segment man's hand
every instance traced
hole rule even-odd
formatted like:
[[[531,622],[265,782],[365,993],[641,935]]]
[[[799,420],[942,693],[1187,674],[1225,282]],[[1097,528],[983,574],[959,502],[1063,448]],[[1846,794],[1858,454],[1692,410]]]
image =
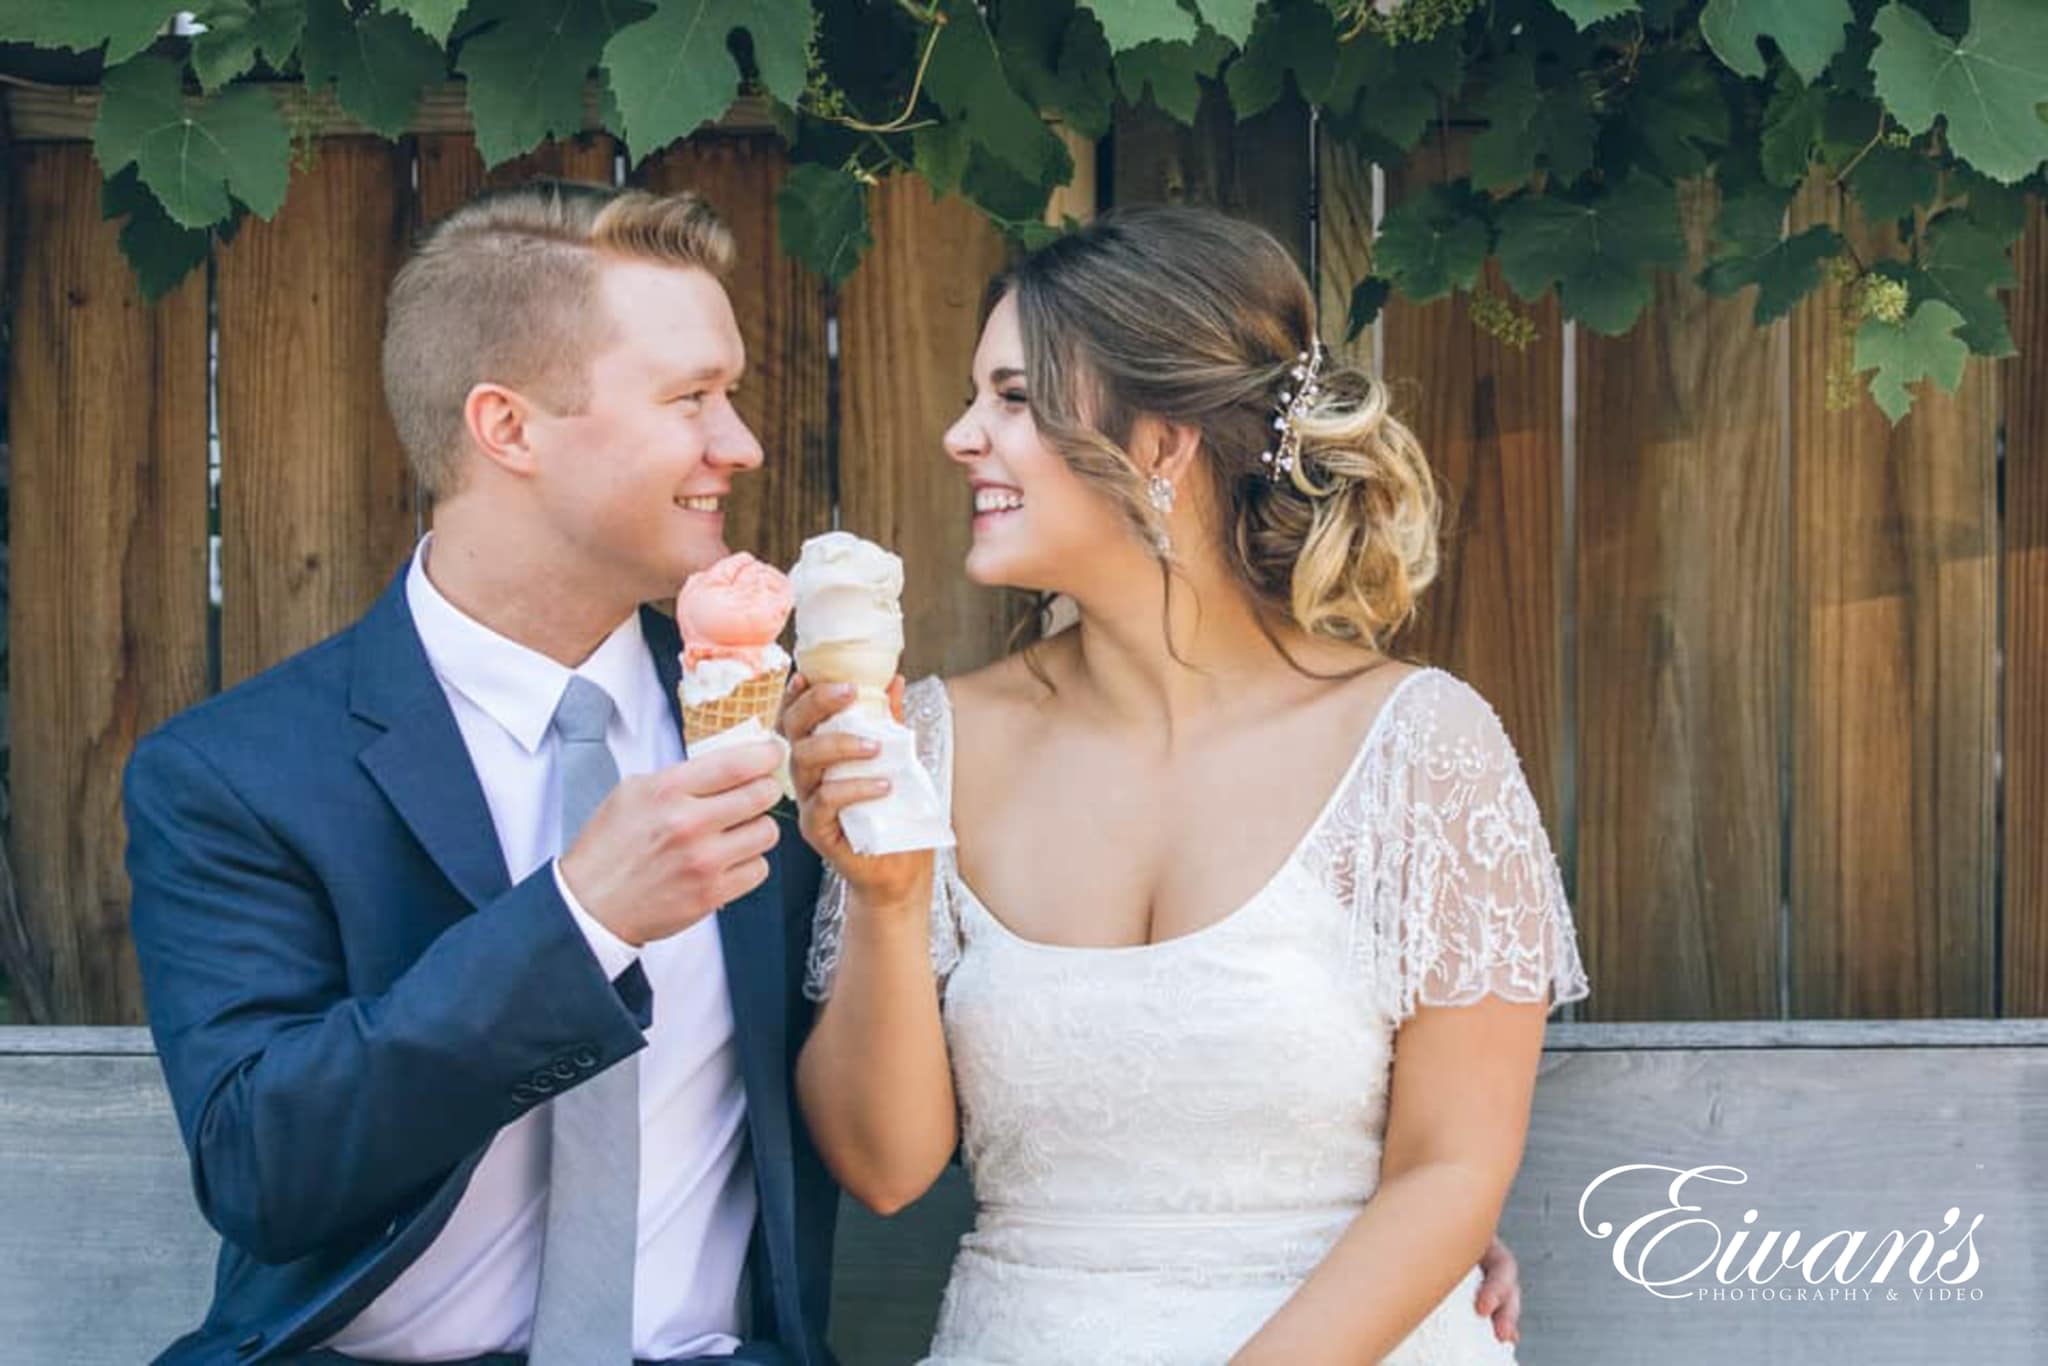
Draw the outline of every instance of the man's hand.
[[[1480,1262],[1483,1278],[1477,1296],[1475,1308],[1478,1313],[1491,1316],[1497,1340],[1504,1343],[1518,1343],[1521,1300],[1518,1263],[1512,1252],[1496,1235]]]
[[[620,939],[636,946],[678,934],[764,883],[770,873],[766,856],[779,841],[779,826],[768,813],[781,795],[776,773],[782,756],[778,745],[765,741],[735,746],[649,774],[622,780],[594,812],[559,866],[562,877],[586,911]]]

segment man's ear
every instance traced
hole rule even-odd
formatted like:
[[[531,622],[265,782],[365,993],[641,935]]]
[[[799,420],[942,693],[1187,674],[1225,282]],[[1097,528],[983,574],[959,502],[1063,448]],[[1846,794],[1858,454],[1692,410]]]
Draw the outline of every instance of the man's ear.
[[[536,413],[532,403],[518,391],[490,382],[481,382],[472,387],[465,400],[463,412],[465,424],[470,440],[485,459],[510,473],[530,475],[537,466],[537,457],[530,444],[529,422]]]

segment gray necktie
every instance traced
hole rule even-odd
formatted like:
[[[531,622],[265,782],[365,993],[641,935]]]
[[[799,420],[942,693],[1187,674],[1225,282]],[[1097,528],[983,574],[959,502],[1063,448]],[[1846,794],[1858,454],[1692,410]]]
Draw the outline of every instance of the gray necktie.
[[[550,1103],[552,1146],[541,1275],[529,1358],[531,1366],[629,1366],[633,1359],[633,1298],[636,1255],[640,1129],[637,1054],[559,1095]],[[561,841],[564,852],[620,777],[604,738],[614,702],[602,688],[573,674],[551,723],[559,738]]]

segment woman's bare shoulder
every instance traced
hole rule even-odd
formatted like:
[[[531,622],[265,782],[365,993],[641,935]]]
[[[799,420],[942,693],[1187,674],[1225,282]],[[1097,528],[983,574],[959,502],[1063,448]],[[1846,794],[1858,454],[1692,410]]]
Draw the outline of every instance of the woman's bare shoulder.
[[[966,717],[968,727],[982,732],[1001,731],[1030,722],[1055,695],[1033,669],[1026,651],[1019,650],[972,670],[944,677],[944,685],[949,703],[956,719]],[[1035,651],[1039,670],[1057,680],[1064,668],[1069,643],[1059,635],[1038,644]]]

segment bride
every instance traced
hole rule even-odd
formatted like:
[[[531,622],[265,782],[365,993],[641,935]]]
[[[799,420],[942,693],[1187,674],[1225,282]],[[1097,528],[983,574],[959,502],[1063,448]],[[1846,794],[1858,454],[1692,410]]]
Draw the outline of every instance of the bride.
[[[975,581],[1069,595],[1079,623],[976,674],[914,683],[899,696],[958,833],[957,850],[866,858],[847,849],[836,814],[883,788],[823,775],[864,752],[853,737],[813,732],[847,698],[798,682],[785,715],[805,835],[829,863],[806,990],[824,1004],[798,1065],[798,1093],[819,1150],[848,1191],[882,1213],[918,1198],[960,1147],[979,1211],[957,1254],[928,1363],[1498,1363],[1515,1358],[1474,1304],[1485,1250],[1521,1158],[1547,1012],[1588,992],[1557,867],[1515,751],[1487,700],[1452,674],[1395,660],[1381,648],[1435,573],[1438,508],[1430,471],[1375,380],[1326,361],[1306,283],[1283,247],[1264,231],[1207,210],[1117,212],[1028,256],[993,288],[967,409],[945,440],[975,509],[967,572]]]

